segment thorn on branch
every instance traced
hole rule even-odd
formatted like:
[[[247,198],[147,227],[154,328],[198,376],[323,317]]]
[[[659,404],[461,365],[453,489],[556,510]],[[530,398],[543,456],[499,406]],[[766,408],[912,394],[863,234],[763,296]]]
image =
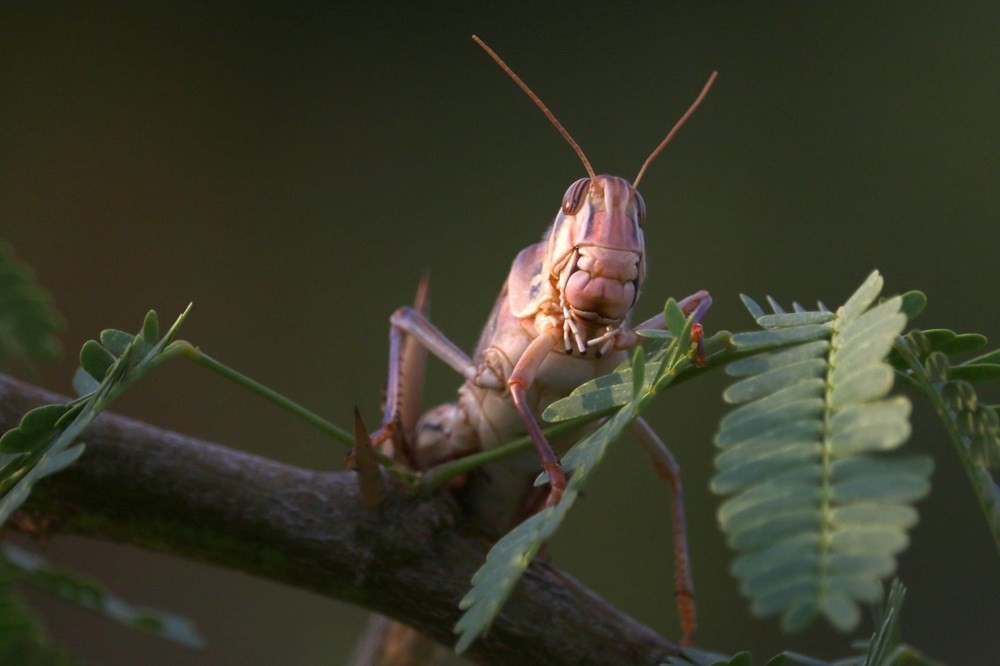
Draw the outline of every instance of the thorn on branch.
[[[348,456],[348,465],[356,471],[360,493],[364,507],[371,512],[376,512],[386,498],[386,487],[369,434],[357,406],[354,406],[354,448]]]

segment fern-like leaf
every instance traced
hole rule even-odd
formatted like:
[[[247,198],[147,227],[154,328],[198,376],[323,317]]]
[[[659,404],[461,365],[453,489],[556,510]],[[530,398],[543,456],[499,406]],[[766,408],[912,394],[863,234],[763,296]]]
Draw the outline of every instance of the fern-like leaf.
[[[979,350],[987,341],[979,334],[956,334],[948,329],[913,331],[898,339],[890,360],[903,378],[909,381],[930,398],[961,460],[978,498],[995,544],[1000,551],[1000,421],[997,406],[984,404],[973,384],[983,384],[1000,379],[1000,350],[995,350],[963,362],[956,361],[953,356]]]
[[[890,453],[908,438],[910,405],[905,397],[886,397],[893,384],[893,370],[884,360],[907,321],[898,296],[873,307],[884,281],[876,271],[835,314],[825,310],[785,312],[772,300],[772,315],[748,299],[748,308],[764,330],[732,336],[737,351],[761,352],[728,365],[727,373],[740,379],[723,394],[727,402],[742,405],[723,419],[715,442],[722,451],[716,458],[717,473],[711,484],[715,492],[732,496],[720,506],[719,520],[731,546],[741,552],[732,567],[757,616],[780,614],[786,630],[799,630],[820,614],[835,626],[846,631],[859,623],[858,602],[875,602],[881,595],[881,581],[896,569],[894,555],[908,545],[906,531],[918,518],[910,504],[929,490],[930,458]]]
[[[36,283],[30,270],[14,258],[12,248],[0,239],[0,369],[6,368],[12,360],[23,362],[51,360],[59,354],[61,347],[56,334],[63,326],[62,319],[53,308],[50,295]]]
[[[0,526],[26,500],[34,484],[40,479],[60,471],[73,462],[82,454],[85,445],[76,441],[84,429],[119,395],[132,383],[171,356],[168,347],[189,310],[190,306],[161,339],[150,341],[148,331],[157,330],[155,312],[148,313],[140,334],[133,335],[120,331],[105,331],[101,336],[102,342],[90,341],[83,346],[80,356],[81,365],[73,384],[82,393],[79,398],[64,405],[45,405],[29,411],[22,419],[19,426],[0,436]]]
[[[635,417],[631,404],[618,412],[591,435],[572,448],[562,462],[570,476],[563,497],[556,506],[547,508],[524,521],[506,535],[492,547],[484,564],[472,578],[472,587],[459,605],[465,612],[456,625],[454,630],[460,635],[454,651],[461,653],[480,635],[485,632],[506,601],[517,582],[544,542],[556,531],[579,496],[582,486],[604,456],[608,447]]]
[[[613,372],[581,384],[566,397],[552,403],[544,411],[542,416],[545,421],[553,423],[566,421],[601,413],[610,413],[630,402],[633,394],[632,368],[630,364],[624,364]],[[726,331],[721,331],[704,340],[708,360],[703,369],[688,365],[680,370],[670,385],[674,386],[688,377],[690,372],[700,372],[716,365],[718,360],[733,355],[720,352],[731,352],[731,334]],[[663,348],[655,348],[646,364],[644,391],[650,391],[654,380],[661,374]],[[639,332],[647,337],[660,338],[668,344],[673,336],[650,335],[653,331]]]
[[[190,621],[172,613],[136,606],[110,593],[101,585],[55,567],[41,557],[5,542],[0,551],[0,569],[15,580],[57,596],[61,599],[96,612],[108,618],[131,627],[192,648],[204,647],[204,641]]]
[[[19,666],[77,666],[81,664],[56,646],[52,644],[37,620],[17,597],[13,588],[12,574],[0,565],[0,664],[11,664]]]

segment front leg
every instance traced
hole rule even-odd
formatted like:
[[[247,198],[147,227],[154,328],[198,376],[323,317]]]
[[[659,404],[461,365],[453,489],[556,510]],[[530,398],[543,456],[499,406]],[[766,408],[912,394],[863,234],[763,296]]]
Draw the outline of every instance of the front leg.
[[[531,439],[544,469],[549,474],[550,490],[545,506],[553,506],[559,502],[565,489],[566,481],[565,474],[551,446],[545,438],[530,406],[527,402],[527,391],[533,382],[540,366],[550,352],[561,339],[558,329],[551,328],[534,338],[517,362],[507,383],[514,403]]]
[[[428,303],[428,286],[426,276],[422,281],[413,307],[400,307],[390,318],[389,365],[385,407],[381,428],[372,434],[371,440],[375,446],[391,439],[395,450],[413,466],[417,463],[413,439],[413,430],[420,415],[420,401],[423,379],[424,352],[429,351],[454,369],[466,379],[474,378],[477,374],[477,368],[470,358],[427,319]]]

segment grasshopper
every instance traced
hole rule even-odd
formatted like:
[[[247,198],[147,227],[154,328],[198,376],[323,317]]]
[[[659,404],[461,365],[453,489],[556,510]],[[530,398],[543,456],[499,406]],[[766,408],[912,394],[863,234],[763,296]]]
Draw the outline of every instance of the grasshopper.
[[[545,505],[557,504],[567,481],[557,455],[579,438],[580,431],[548,441],[537,422],[543,409],[584,382],[612,371],[640,341],[635,329],[666,328],[662,313],[634,328],[628,322],[646,274],[647,262],[643,234],[646,211],[637,187],[646,170],[704,98],[716,76],[714,72],[696,100],[646,160],[632,183],[617,176],[597,175],[583,151],[545,105],[488,45],[472,37],[534,102],[579,156],[588,175],[568,187],[554,221],[541,241],[523,249],[514,260],[471,358],[429,322],[426,277],[421,283],[414,306],[400,308],[390,316],[390,346],[386,406],[381,427],[371,435],[372,443],[413,469],[424,470],[451,459],[495,447],[528,432],[549,484]],[[481,525],[500,533],[538,508],[541,499],[532,485],[540,464],[522,456],[489,465],[462,490]],[[680,470],[672,454],[642,417],[636,419],[631,430],[671,489],[677,600],[683,632],[682,645],[692,641],[696,625],[692,578],[688,556]],[[427,350],[465,378],[456,402],[440,405],[420,416],[420,397]],[[708,291],[699,291],[679,302],[683,311],[699,320],[712,302]],[[700,324],[695,327],[696,343],[702,341]]]

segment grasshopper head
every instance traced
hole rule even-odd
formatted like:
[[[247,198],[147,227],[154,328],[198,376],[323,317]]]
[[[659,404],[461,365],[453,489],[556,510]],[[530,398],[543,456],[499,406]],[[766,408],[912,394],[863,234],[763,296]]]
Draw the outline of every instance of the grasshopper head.
[[[558,296],[566,316],[589,328],[617,326],[625,320],[636,300],[645,274],[645,257],[642,227],[645,210],[641,197],[625,179],[604,175],[577,180],[566,192],[562,206],[548,238],[548,248],[543,269]]]

